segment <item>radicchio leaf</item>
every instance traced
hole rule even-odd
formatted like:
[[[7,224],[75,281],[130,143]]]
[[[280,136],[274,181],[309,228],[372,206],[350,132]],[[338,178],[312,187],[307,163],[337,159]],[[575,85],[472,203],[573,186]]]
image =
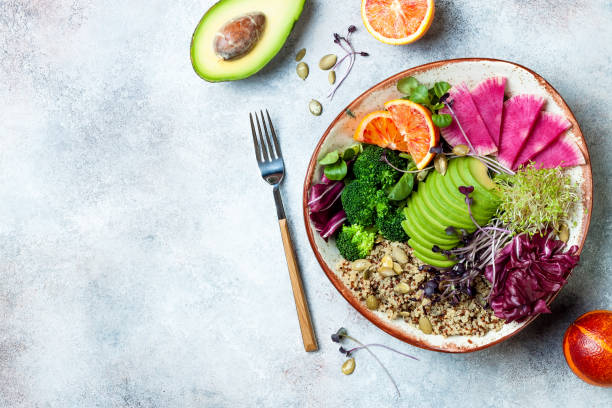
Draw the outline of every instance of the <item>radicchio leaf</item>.
[[[345,185],[342,181],[333,181],[322,175],[321,183],[314,185],[310,188],[308,206],[310,210],[310,218],[316,231],[326,240],[336,232],[343,224],[346,219],[346,215],[341,206],[340,197]]]
[[[515,237],[512,242],[505,246],[497,256],[495,262],[495,270],[491,264],[485,269],[485,276],[492,284],[490,303],[496,316],[504,319],[508,322],[524,320],[528,317],[541,313],[551,313],[545,302],[549,296],[560,289],[566,282],[565,277],[578,262],[577,247],[573,245],[564,253],[565,243],[554,238],[553,234],[549,232],[543,235],[537,233],[531,237],[527,234],[522,234]]]

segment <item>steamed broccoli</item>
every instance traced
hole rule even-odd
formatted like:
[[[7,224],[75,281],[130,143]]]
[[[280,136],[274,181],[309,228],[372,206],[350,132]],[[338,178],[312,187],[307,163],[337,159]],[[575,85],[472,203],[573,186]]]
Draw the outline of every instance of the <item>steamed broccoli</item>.
[[[358,224],[366,226],[370,226],[374,224],[375,216],[383,216],[387,214],[391,208],[386,194],[383,190],[378,190],[370,184],[358,179],[346,185],[341,195],[342,206],[347,215],[348,221],[352,224]]]
[[[367,230],[360,225],[354,225],[348,226],[344,225],[336,240],[337,247],[341,255],[346,259],[350,261],[367,257],[371,251],[373,247],[375,237],[375,233]]]
[[[373,224],[375,212],[375,204],[376,188],[373,186],[361,180],[354,180],[343,189],[341,196],[342,206],[347,216],[348,221],[352,224],[357,224],[369,226]]]
[[[364,181],[376,187],[384,189],[392,186],[397,180],[400,177],[401,173],[392,168],[385,162],[381,160],[383,152],[383,148],[372,145],[365,145],[362,152],[357,158],[352,169],[355,176],[358,180]],[[396,151],[386,150],[386,157],[393,165],[399,168],[405,168],[406,164],[405,160],[399,157]]]
[[[407,242],[408,237],[401,224],[405,218],[402,210],[394,208],[391,208],[384,217],[379,215],[376,220],[376,226],[383,237],[391,241],[402,242]]]

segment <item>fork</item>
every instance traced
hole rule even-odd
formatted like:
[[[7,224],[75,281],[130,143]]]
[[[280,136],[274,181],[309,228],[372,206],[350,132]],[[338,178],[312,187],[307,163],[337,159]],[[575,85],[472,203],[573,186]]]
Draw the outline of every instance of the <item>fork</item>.
[[[257,113],[249,115],[257,163],[263,179],[272,186],[285,254],[288,266],[291,284],[296,306],[304,347],[307,352],[316,351],[318,347],[313,328],[301,277],[290,234],[279,188],[284,176],[284,164],[278,140],[269,114],[266,110],[269,127],[269,131],[265,121],[263,111],[260,110],[261,122],[263,126],[263,133]],[[257,132],[254,124],[253,115],[257,126]]]

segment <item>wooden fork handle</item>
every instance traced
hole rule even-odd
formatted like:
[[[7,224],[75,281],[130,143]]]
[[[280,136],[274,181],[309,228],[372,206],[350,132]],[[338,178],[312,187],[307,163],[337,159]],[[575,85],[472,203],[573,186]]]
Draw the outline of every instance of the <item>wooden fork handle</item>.
[[[304,347],[307,352],[316,351],[318,347],[313,327],[300,273],[294,251],[293,246],[286,219],[280,219],[279,221],[284,249],[288,266],[291,283],[297,311]]]

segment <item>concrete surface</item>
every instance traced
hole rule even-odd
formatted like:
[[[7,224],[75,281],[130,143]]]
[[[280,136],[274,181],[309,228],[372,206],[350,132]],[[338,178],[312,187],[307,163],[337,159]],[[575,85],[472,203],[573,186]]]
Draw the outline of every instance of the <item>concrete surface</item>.
[[[612,8],[610,1],[438,1],[435,21],[427,36],[413,46],[393,47],[379,43],[362,28],[358,1],[310,1],[284,49],[260,74],[236,83],[209,84],[196,77],[189,63],[189,41],[195,25],[213,1],[0,0],[0,407],[204,407],[465,406],[612,407],[612,391],[585,385],[568,370],[561,351],[562,333],[572,320],[590,309],[611,308],[612,218],[610,123]],[[548,314],[509,342],[471,355],[447,355],[415,349],[386,335],[357,314],[329,283],[311,254],[301,216],[301,188],[309,154],[332,118],[364,89],[405,68],[440,59],[470,56],[494,57],[522,63],[547,78],[565,98],[581,124],[592,155],[595,195],[592,226],[581,263]],[[247,112],[261,107],[271,111],[286,156],[287,176],[283,190],[321,349],[312,355],[303,352],[270,189],[259,177],[250,143]],[[335,50],[331,35],[351,24],[356,24],[355,46],[372,54],[358,60],[353,73],[331,103],[325,100],[327,74],[315,69],[319,56]],[[342,325],[363,342],[381,342],[418,356],[419,363],[382,352],[378,353],[398,382],[402,395],[399,400],[381,370],[366,352],[357,355],[357,369],[351,377],[340,374],[343,357],[328,336]],[[296,78],[294,54],[305,46],[312,73],[305,83]],[[307,103],[312,97],[325,101],[323,116],[316,118],[307,113]]]

